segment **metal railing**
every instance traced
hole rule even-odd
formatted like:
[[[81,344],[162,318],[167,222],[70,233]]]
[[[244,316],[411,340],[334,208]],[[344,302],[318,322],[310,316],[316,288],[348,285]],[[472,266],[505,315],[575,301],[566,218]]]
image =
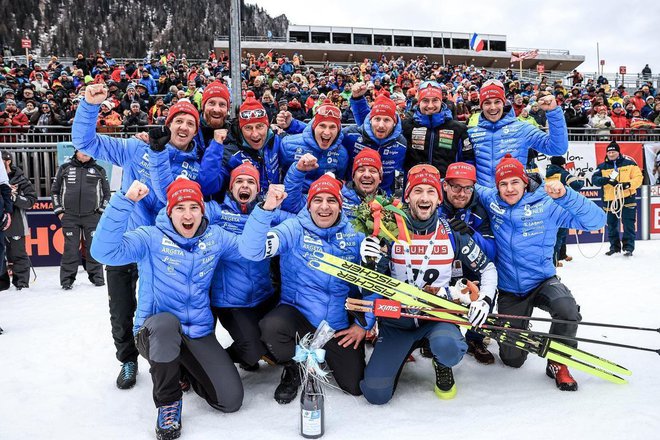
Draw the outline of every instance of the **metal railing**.
[[[554,55],[565,56],[570,55],[570,51],[562,49],[544,49],[528,48],[508,47],[506,52],[526,52],[534,50],[538,50],[539,55]]]

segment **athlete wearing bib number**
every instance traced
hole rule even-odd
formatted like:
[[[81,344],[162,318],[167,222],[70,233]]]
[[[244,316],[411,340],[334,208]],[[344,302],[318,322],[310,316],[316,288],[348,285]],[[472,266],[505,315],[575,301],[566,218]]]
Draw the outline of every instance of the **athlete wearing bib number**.
[[[419,165],[411,169],[405,193],[408,217],[406,221],[410,234],[409,244],[403,237],[388,246],[388,252],[384,255],[374,252],[369,243],[373,238],[367,238],[361,249],[362,259],[367,262],[366,257],[376,257],[378,270],[442,297],[452,298],[452,290],[449,285],[455,260],[481,273],[481,290],[479,299],[472,304],[468,317],[474,325],[482,325],[494,298],[497,276],[494,265],[469,234],[453,231],[447,221],[438,216],[438,206],[441,201],[440,175],[435,167],[428,165]],[[360,384],[364,396],[372,404],[385,404],[391,399],[404,363],[410,352],[428,340],[433,357],[436,379],[435,393],[442,399],[454,398],[456,390],[451,367],[459,363],[468,348],[458,327],[453,324],[409,318],[380,320],[379,338],[365,372],[364,380]],[[372,325],[374,316],[367,316],[367,321]],[[375,299],[379,295],[371,294],[366,299]]]

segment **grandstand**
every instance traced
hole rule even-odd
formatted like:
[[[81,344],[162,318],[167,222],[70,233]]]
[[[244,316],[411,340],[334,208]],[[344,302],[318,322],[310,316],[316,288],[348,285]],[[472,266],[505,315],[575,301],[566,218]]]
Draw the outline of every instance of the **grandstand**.
[[[241,44],[242,54],[272,51],[302,54],[307,62],[316,63],[322,62],[343,63],[361,62],[365,58],[375,59],[385,54],[388,58],[402,56],[407,59],[423,55],[436,62],[450,61],[455,64],[464,64],[490,68],[506,68],[510,66],[511,53],[527,51],[531,49],[509,47],[505,35],[487,34],[478,34],[484,42],[484,50],[477,52],[469,49],[471,34],[455,32],[370,28],[295,25],[289,25],[286,37],[243,36]],[[539,49],[537,58],[523,60],[523,69],[536,69],[537,64],[543,64],[546,71],[570,71],[578,67],[586,59],[581,55],[571,55],[568,50],[556,49]],[[229,50],[229,37],[219,36],[214,39],[214,47],[217,52]],[[519,63],[515,63],[515,67],[519,69]]]

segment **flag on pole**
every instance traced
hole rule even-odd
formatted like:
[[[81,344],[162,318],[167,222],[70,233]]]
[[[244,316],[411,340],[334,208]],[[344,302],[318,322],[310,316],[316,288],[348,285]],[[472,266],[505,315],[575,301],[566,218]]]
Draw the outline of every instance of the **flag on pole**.
[[[477,33],[473,33],[473,34],[470,40],[470,49],[475,51],[478,52],[484,49],[485,43],[482,39]]]
[[[515,62],[520,61],[527,59],[533,59],[537,57],[539,52],[538,48],[530,51],[522,52],[512,52],[511,55],[511,62]]]

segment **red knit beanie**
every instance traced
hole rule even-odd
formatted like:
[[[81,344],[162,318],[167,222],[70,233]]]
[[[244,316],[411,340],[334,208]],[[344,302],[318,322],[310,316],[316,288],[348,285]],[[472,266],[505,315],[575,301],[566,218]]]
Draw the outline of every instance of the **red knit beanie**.
[[[425,98],[431,98],[436,97],[442,99],[443,97],[441,88],[429,84],[424,88],[420,85],[418,92],[418,102]]]
[[[227,103],[228,108],[231,100],[230,98],[230,94],[228,89],[223,82],[218,80],[214,81],[205,88],[202,95],[202,110],[208,100],[213,97],[218,97],[224,99]]]
[[[357,169],[362,166],[371,166],[377,169],[381,177],[383,173],[382,162],[379,154],[376,150],[366,147],[357,154],[354,160],[352,170],[352,175],[354,175]]]
[[[409,195],[413,188],[418,185],[423,184],[431,185],[437,190],[440,200],[442,200],[442,193],[440,179],[441,178],[440,173],[434,166],[427,164],[414,165],[409,171],[407,178],[407,183],[404,194],[404,200],[408,200]]]
[[[257,186],[257,194],[260,190],[260,176],[259,172],[256,167],[249,162],[245,162],[233,169],[230,176],[229,191],[231,191],[234,183],[238,176],[245,175],[249,176],[255,179]]]
[[[248,124],[261,122],[268,125],[268,117],[266,111],[261,103],[255,99],[255,95],[252,91],[248,91],[246,95],[246,99],[240,107],[239,112],[239,127],[242,128]]]
[[[396,112],[396,105],[393,100],[388,97],[382,95],[377,98],[372,106],[370,113],[370,118],[377,116],[384,116],[389,117],[395,121],[397,121]]]
[[[170,110],[165,122],[165,125],[169,125],[176,115],[180,113],[185,113],[190,115],[194,117],[196,125],[196,129],[200,128],[199,127],[200,121],[199,113],[196,107],[190,102],[186,100],[180,100],[170,108]]]
[[[201,188],[199,184],[186,178],[187,177],[179,176],[167,189],[167,213],[169,217],[175,205],[185,201],[192,201],[197,202],[200,206],[203,215],[205,208]]]
[[[334,122],[340,129],[341,125],[341,113],[340,109],[333,104],[331,100],[325,99],[321,105],[317,108],[316,113],[312,122],[312,129],[315,129],[319,123],[324,122]]]
[[[479,97],[481,107],[485,101],[489,99],[499,99],[505,102],[506,100],[505,94],[504,87],[500,81],[496,80],[489,80],[481,87]]]
[[[525,172],[525,168],[521,162],[511,156],[508,152],[496,166],[495,177],[497,186],[502,180],[514,177],[519,177],[526,185],[528,182],[528,177]]]
[[[466,179],[476,183],[476,168],[472,165],[467,163],[461,162],[456,162],[449,165],[446,172],[445,180],[458,179]]]
[[[343,202],[341,194],[342,183],[338,180],[334,178],[332,174],[325,174],[311,184],[308,193],[307,203],[308,207],[315,196],[321,193],[327,193],[333,195],[338,201],[341,209]]]

